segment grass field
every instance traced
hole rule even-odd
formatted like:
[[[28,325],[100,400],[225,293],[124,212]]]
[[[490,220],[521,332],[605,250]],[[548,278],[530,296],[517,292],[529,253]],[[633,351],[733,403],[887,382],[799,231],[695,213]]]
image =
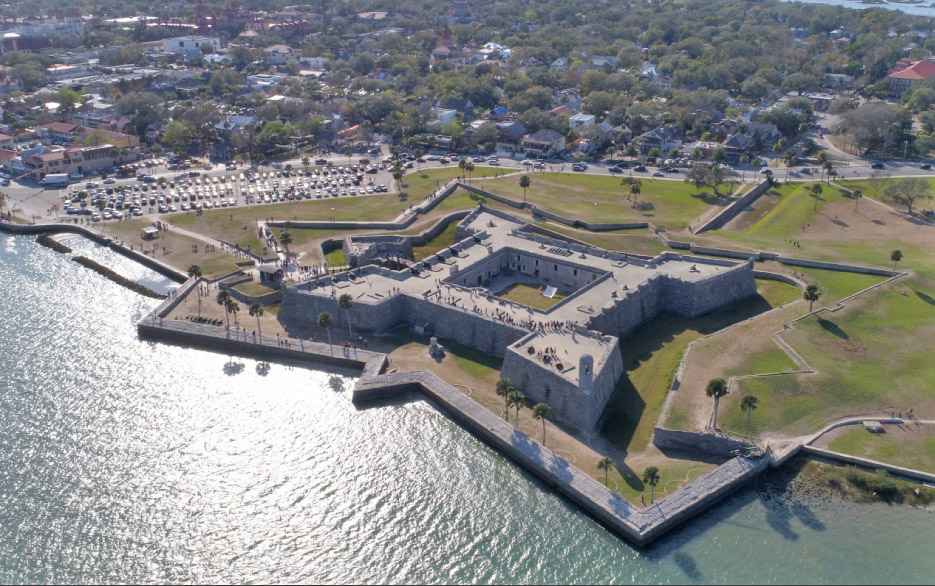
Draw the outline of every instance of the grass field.
[[[277,287],[271,287],[259,282],[253,281],[254,282],[242,283],[237,285],[233,288],[247,295],[256,296],[264,295],[270,293],[281,290]]]
[[[243,260],[219,250],[212,252],[206,252],[204,244],[194,238],[171,231],[161,232],[157,240],[142,240],[140,230],[151,225],[151,221],[141,220],[129,220],[120,222],[108,222],[104,228],[104,234],[118,238],[127,245],[133,245],[134,250],[140,250],[142,246],[151,251],[155,243],[157,250],[154,257],[184,272],[194,263],[199,266],[204,276],[208,278],[215,278],[237,270],[235,263]],[[193,252],[193,246],[197,246],[197,252]],[[164,246],[166,253],[162,251]]]
[[[452,221],[447,226],[440,234],[428,242],[423,246],[413,246],[413,252],[414,260],[420,261],[433,255],[451,246],[455,243],[455,234],[457,226],[457,222]]]
[[[791,294],[777,284],[797,292],[795,287],[771,281],[758,281],[758,285],[763,285],[762,293],[727,308],[696,318],[686,319],[670,314],[663,314],[645,323],[621,342],[621,352],[626,373],[610,402],[601,435],[620,448],[639,452],[646,448],[676,371],[687,346],[694,340],[774,307],[787,299]]]
[[[910,405],[924,412],[935,409],[935,388],[930,384],[935,378],[935,364],[929,358],[929,349],[935,338],[935,324],[932,319],[935,303],[933,280],[916,277],[908,281],[891,284],[872,294],[852,301],[852,307],[834,314],[823,313],[800,322],[783,337],[816,369],[816,374],[773,377],[738,381],[738,392],[722,400],[724,417],[720,423],[725,429],[740,431],[745,425],[745,419],[735,405],[744,394],[754,394],[760,399],[760,407],[754,415],[754,431],[760,432],[804,433],[818,428],[825,422],[839,416],[858,415],[882,409],[906,410]]]
[[[660,480],[655,489],[655,500],[658,501],[666,495],[674,492],[686,484],[696,479],[714,468],[714,464],[710,464],[684,460],[665,460],[656,463],[659,472]],[[626,499],[638,506],[649,506],[651,501],[651,487],[642,482],[643,469],[632,470],[628,468],[621,470],[614,468],[607,475],[608,487],[617,492]],[[588,471],[593,477],[603,483],[605,479],[604,473],[595,468]]]
[[[545,311],[554,306],[564,299],[567,295],[556,293],[552,298],[544,297],[541,292],[538,285],[531,285],[520,283],[516,283],[511,285],[506,289],[497,295],[501,298]]]
[[[619,230],[600,232],[594,232],[576,229],[553,222],[538,221],[534,223],[542,227],[603,249],[650,256],[654,256],[668,249],[658,237],[647,229]]]
[[[658,227],[674,230],[683,229],[718,201],[710,190],[697,188],[685,182],[643,179],[639,200],[644,206],[633,207],[628,199],[629,187],[621,185],[621,177],[561,173],[537,173],[530,176],[531,185],[526,191],[526,200],[540,208],[566,217],[601,223],[649,221]],[[511,176],[503,178],[478,181],[477,186],[488,191],[523,202],[523,190],[519,185],[519,176]]]
[[[334,250],[325,254],[325,258],[326,262],[329,266],[342,266],[346,265],[346,260],[342,248],[338,248]]]
[[[727,239],[752,246],[758,250],[797,251],[803,250],[792,245],[792,241],[807,242],[805,236],[812,233],[812,216],[823,211],[833,202],[851,201],[841,190],[831,186],[823,185],[823,192],[817,200],[810,192],[810,184],[788,183],[773,189],[768,193],[781,195],[781,200],[774,204],[767,214],[761,217],[748,228],[740,232],[721,231],[717,233]]]
[[[849,427],[828,443],[828,448],[837,452],[863,457],[899,466],[935,473],[935,430],[909,424],[909,426],[887,426],[887,432],[883,434],[871,434],[861,426]],[[902,431],[901,427],[911,431]]]
[[[870,197],[882,201],[886,201],[884,191],[887,186],[900,180],[895,178],[883,178],[877,186],[874,180],[869,179],[841,181],[837,183],[850,190],[860,190],[864,197]],[[931,189],[935,192],[935,178],[931,177],[920,177],[928,183]],[[931,200],[921,202],[921,206],[918,205],[914,206],[914,212],[920,207],[932,208]]]

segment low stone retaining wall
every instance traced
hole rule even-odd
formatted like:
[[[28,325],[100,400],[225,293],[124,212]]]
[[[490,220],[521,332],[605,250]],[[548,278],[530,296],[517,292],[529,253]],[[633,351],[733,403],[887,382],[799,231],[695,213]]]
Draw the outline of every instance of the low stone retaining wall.
[[[494,200],[517,209],[529,209],[534,214],[571,227],[583,228],[594,232],[648,228],[654,230],[654,226],[647,222],[609,223],[590,223],[580,220],[567,218],[544,210],[527,202],[518,202],[511,199],[470,185],[460,184],[462,188],[481,196]]]
[[[772,272],[770,271],[754,270],[754,277],[758,279],[772,280],[792,285],[798,287],[802,287],[803,284],[794,278],[784,274]]]
[[[863,267],[859,266],[809,260],[783,257],[778,257],[776,260],[782,264],[787,265],[838,271],[889,277],[894,275],[893,271],[869,267]]]
[[[653,437],[653,445],[662,450],[672,450],[727,458],[732,456],[732,452],[749,448],[750,444],[742,441],[711,433],[700,433],[685,431],[671,430],[656,426]]]
[[[771,183],[767,180],[756,185],[749,191],[737,199],[714,217],[699,228],[695,233],[701,233],[706,231],[719,229],[725,225],[750,205],[771,187]]]
[[[690,249],[691,253],[731,258],[742,259],[758,258],[758,253],[752,252],[737,251],[728,249],[720,249],[690,245]]]

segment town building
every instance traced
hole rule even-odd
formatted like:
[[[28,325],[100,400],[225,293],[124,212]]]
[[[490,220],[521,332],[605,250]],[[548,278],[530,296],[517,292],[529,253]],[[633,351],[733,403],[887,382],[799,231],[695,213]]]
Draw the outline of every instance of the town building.
[[[899,97],[915,82],[935,76],[935,63],[928,61],[922,61],[908,62],[908,60],[903,60],[898,62],[896,68],[888,75],[889,87],[889,92],[892,97]]]
[[[566,141],[565,136],[558,132],[550,129],[542,129],[526,136],[521,140],[521,145],[528,155],[546,158],[560,154],[566,149]]]
[[[210,52],[218,52],[221,48],[221,42],[219,37],[200,36],[190,35],[163,40],[163,48],[165,52],[179,54],[188,57],[193,57],[203,54],[202,48],[206,48],[210,47]]]

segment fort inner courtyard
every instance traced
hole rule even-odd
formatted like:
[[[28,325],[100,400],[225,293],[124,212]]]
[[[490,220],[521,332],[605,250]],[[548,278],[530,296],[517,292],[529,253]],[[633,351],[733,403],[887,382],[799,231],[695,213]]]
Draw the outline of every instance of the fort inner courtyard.
[[[751,260],[740,262],[667,253],[649,259],[556,240],[533,234],[528,222],[481,206],[458,224],[455,245],[421,262],[411,261],[411,244],[406,237],[345,238],[344,254],[357,262],[356,270],[285,288],[279,318],[311,327],[322,311],[332,312],[337,323],[346,319],[354,333],[381,333],[402,326],[463,344],[489,354],[504,357],[502,374],[533,401],[549,403],[560,422],[587,431],[595,429],[624,372],[618,340],[663,310],[686,318],[700,315],[757,293]],[[539,309],[496,295],[517,285],[541,287],[543,293],[560,292],[567,296],[547,309]],[[337,306],[339,297],[349,294],[354,302],[347,314]]]

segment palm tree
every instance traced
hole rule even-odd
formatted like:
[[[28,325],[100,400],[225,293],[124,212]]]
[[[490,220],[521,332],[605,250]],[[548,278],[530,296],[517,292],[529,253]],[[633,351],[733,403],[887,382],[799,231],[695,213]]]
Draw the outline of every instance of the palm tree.
[[[751,420],[752,411],[757,408],[758,398],[753,395],[745,395],[741,402],[741,409],[747,413],[747,418],[746,437],[749,437],[749,433]]]
[[[857,205],[859,201],[863,196],[862,191],[860,190],[854,190],[852,193],[852,197],[854,198],[855,202],[855,214],[857,210]]]
[[[472,174],[475,169],[475,166],[473,162],[469,162],[465,164],[465,169],[468,173],[469,177],[469,183],[472,176]]]
[[[509,394],[515,390],[512,386],[510,380],[507,378],[501,378],[497,381],[495,389],[497,396],[503,396],[505,401],[504,417],[506,420],[508,416],[509,400]]]
[[[393,167],[392,176],[396,182],[398,191],[401,191],[401,181],[404,175],[403,169],[398,166]]]
[[[350,339],[353,339],[353,334],[351,328],[351,324],[349,312],[353,305],[353,299],[351,295],[347,293],[345,293],[339,296],[338,302],[338,306],[340,309],[345,311],[347,319],[349,331],[349,335]]]
[[[293,241],[293,239],[290,230],[282,230],[280,234],[280,243],[285,247],[286,251],[286,259],[287,265],[290,261],[290,257],[289,246]]]
[[[660,481],[659,469],[653,465],[645,469],[642,479],[643,483],[651,485],[651,505],[654,501],[654,493],[655,487]]]
[[[234,314],[235,324],[237,324],[237,319],[236,314],[240,309],[239,304],[231,298],[225,303],[225,309],[230,312]]]
[[[516,427],[518,427],[518,419],[520,410],[525,406],[525,395],[517,390],[513,389],[508,396],[508,403],[516,408]]]
[[[328,312],[321,312],[318,318],[318,323],[319,327],[326,329],[328,336],[329,342],[329,346],[333,346],[331,339],[330,332],[330,328],[333,324],[333,320],[332,315]],[[333,347],[332,352],[333,354]]]
[[[553,416],[551,408],[546,403],[538,403],[533,407],[532,412],[533,418],[542,422],[543,438],[543,445],[546,445],[546,432],[545,421]]]
[[[714,427],[717,427],[717,412],[720,398],[728,394],[728,386],[726,380],[722,378],[716,378],[709,381],[705,390],[706,396],[714,398],[714,418],[713,423]]]
[[[262,340],[262,335],[260,321],[260,317],[264,314],[264,310],[258,302],[255,302],[250,305],[249,310],[249,314],[257,319],[258,330]]]
[[[605,473],[605,486],[609,485],[608,484],[608,474],[610,469],[614,467],[613,461],[608,457],[604,457],[598,461],[597,466],[598,470],[603,470]]]
[[[519,185],[524,191],[524,203],[526,203],[526,189],[530,186],[531,182],[529,176],[525,174],[522,174],[519,180]]]
[[[459,161],[458,165],[461,171],[462,178],[464,176],[466,168],[467,163],[467,159],[462,157]]]
[[[424,152],[420,149],[416,149],[414,153],[415,158],[416,156],[417,170],[421,172],[421,162],[418,160],[421,159],[424,154]]]
[[[202,277],[202,273],[200,267],[196,264],[192,264],[188,269],[187,273],[189,277],[198,280]],[[198,316],[200,319],[201,305],[201,293],[199,288],[198,295]]]
[[[830,178],[832,174],[831,172],[833,169],[833,164],[830,160],[824,162],[823,165],[824,172],[826,173],[826,179],[828,184],[830,185]]]
[[[810,302],[810,307],[809,312],[811,313],[814,302],[820,298],[821,294],[818,289],[818,286],[814,284],[809,284],[806,289],[803,293],[803,299]]]
[[[311,159],[307,156],[303,156],[301,160],[303,165],[306,172],[307,174],[309,164]]]
[[[629,190],[632,197],[632,206],[635,207],[638,197],[641,192],[641,183],[638,179],[630,184]]]
[[[232,300],[231,293],[227,290],[222,290],[218,292],[216,299],[217,304],[224,307],[226,315],[228,328],[228,330],[230,325],[229,318],[229,307],[228,302]]]
[[[820,183],[816,183],[811,186],[811,193],[815,200],[813,211],[817,211],[817,205],[819,200],[819,196],[823,193],[823,187]]]
[[[899,250],[894,250],[891,254],[890,258],[894,263],[894,268],[893,270],[894,276],[896,271],[896,264],[903,259],[903,253]]]

